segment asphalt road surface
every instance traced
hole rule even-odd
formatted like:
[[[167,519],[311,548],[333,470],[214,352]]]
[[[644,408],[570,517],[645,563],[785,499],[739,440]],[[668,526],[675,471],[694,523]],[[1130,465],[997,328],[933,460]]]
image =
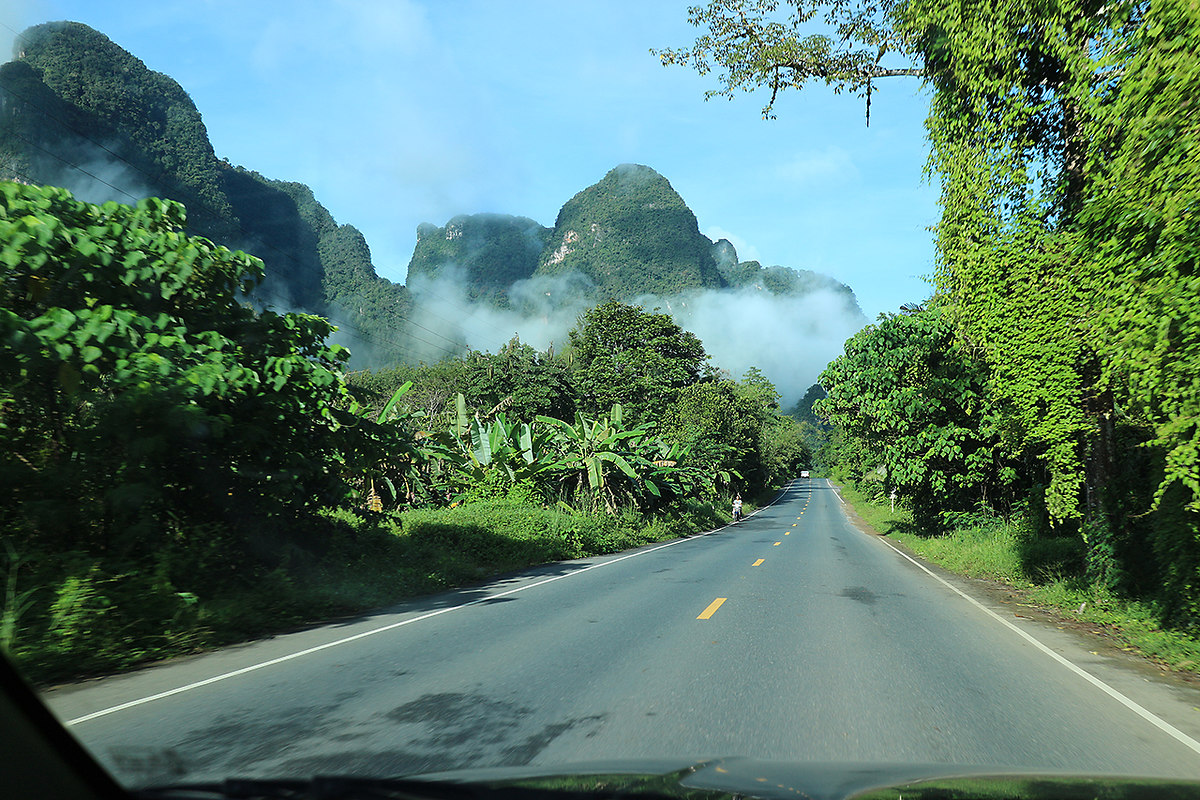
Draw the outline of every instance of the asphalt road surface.
[[[792,761],[916,762],[1200,778],[1200,693],[1154,680],[1088,648],[1069,633],[1021,617],[987,600],[973,602],[914,562],[849,523],[834,489],[824,480],[798,480],[771,506],[727,529],[617,555],[549,565],[463,591],[423,598],[374,614],[47,693],[52,710],[120,778],[134,784],[233,777],[308,777],[318,774],[396,775],[483,766],[552,765],[636,758],[746,757]]]

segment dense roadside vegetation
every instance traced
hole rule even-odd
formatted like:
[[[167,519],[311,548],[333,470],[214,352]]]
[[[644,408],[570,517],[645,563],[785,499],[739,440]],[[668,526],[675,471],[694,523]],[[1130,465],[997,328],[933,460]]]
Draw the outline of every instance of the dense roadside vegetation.
[[[81,203],[63,189],[0,182],[0,532],[0,645],[37,680],[53,680],[235,640],[329,614],[348,612],[536,563],[612,551],[713,527],[723,519],[731,492],[762,493],[807,464],[808,454],[769,381],[755,370],[736,382],[709,365],[702,343],[662,315],[611,301],[582,315],[566,353],[539,353],[515,340],[496,354],[479,353],[434,365],[346,375],[347,350],[326,342],[333,327],[321,317],[259,310],[241,301],[264,277],[260,260],[187,234],[183,205],[153,198],[131,206]]]
[[[829,394],[814,407],[832,426],[824,458],[870,503],[901,505],[920,553],[957,552],[968,572],[996,553],[1007,579],[1036,582],[1093,611],[1113,598],[1178,638],[1200,636],[1200,285],[1196,276],[1200,239],[1200,118],[1191,88],[1200,74],[1200,9],[1183,0],[971,3],[791,4],[723,0],[691,9],[691,20],[708,31],[689,48],[659,52],[665,63],[686,64],[718,75],[717,95],[761,87],[772,92],[763,115],[772,116],[783,93],[816,80],[867,98],[888,80],[922,77],[930,95],[930,170],[941,189],[942,218],[936,229],[936,292],[928,303],[885,316],[852,338],[819,380]],[[805,25],[819,20],[838,36],[807,35]]]

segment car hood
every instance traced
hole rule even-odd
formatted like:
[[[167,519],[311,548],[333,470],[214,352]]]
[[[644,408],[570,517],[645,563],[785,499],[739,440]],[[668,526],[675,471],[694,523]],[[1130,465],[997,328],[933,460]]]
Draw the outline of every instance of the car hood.
[[[657,795],[692,800],[753,797],[769,800],[839,800],[852,797],[1023,798],[1124,798],[1161,797],[1200,798],[1200,782],[1114,775],[1085,775],[1045,772],[1032,774],[1009,767],[835,762],[783,762],[738,758],[722,758],[691,763],[636,760],[546,768],[529,767],[463,770],[416,776],[416,780],[494,787],[541,789],[598,796]]]

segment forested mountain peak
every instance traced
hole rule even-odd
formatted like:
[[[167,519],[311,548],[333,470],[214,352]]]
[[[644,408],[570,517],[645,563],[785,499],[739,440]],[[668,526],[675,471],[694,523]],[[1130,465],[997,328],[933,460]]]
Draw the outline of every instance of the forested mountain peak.
[[[507,300],[507,290],[514,282],[532,277],[551,230],[526,217],[486,213],[456,216],[441,227],[426,222],[417,227],[417,241],[408,269],[408,282],[419,277],[455,279],[462,282],[467,295],[473,299],[486,299],[503,306]]]
[[[203,232],[220,240],[236,229],[237,221],[221,183],[221,165],[215,155],[199,112],[187,92],[171,77],[152,70],[103,34],[79,22],[60,21],[33,26],[19,35],[13,47],[16,60],[4,65],[0,84],[15,103],[5,103],[5,130],[23,138],[14,166],[30,171],[40,180],[64,169],[64,162],[85,163],[104,157],[124,160],[135,174],[141,174],[146,188],[157,189],[157,181],[175,197],[188,204],[193,225],[204,215]],[[68,157],[51,158],[45,154],[61,154],[65,147]],[[41,113],[22,113],[31,106]],[[53,97],[50,107],[43,101]]]
[[[695,216],[666,178],[648,166],[627,163],[610,170],[598,183],[579,192],[562,207],[536,272],[548,276],[577,270],[595,283],[601,295],[629,298],[646,293],[668,295],[692,289],[721,287],[725,285],[712,254],[712,242],[700,233]]]
[[[271,180],[216,157],[199,111],[186,91],[172,78],[147,68],[144,63],[96,30],[78,22],[52,22],[30,27],[17,38],[13,60],[0,66],[0,178],[67,187],[83,200],[131,203],[151,194],[184,202],[189,230],[229,247],[254,253],[266,263],[267,279],[257,288],[257,301],[334,317],[356,355],[356,366],[375,360],[392,363],[411,350],[402,323],[411,304],[404,289],[376,275],[365,238],[350,225],[339,225],[304,184]]]

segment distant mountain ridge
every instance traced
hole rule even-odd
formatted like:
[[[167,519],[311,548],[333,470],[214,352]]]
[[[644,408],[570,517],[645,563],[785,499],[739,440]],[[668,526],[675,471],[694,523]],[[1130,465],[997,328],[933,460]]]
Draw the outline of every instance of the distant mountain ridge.
[[[821,274],[740,261],[728,240],[712,242],[699,231],[695,215],[665,177],[645,165],[622,164],[565,202],[551,228],[528,218],[496,214],[460,215],[442,225],[420,224],[405,287],[378,276],[365,237],[351,225],[339,224],[304,184],[269,179],[249,169],[233,165],[215,155],[200,113],[184,89],[170,77],[153,71],[101,33],[79,22],[55,22],[34,26],[18,36],[13,60],[0,66],[0,178],[67,186],[84,200],[132,202],[141,196],[166,196],[186,204],[190,232],[261,257],[268,275],[257,296],[262,302],[332,317],[355,356],[355,367],[440,358],[464,351],[466,339],[460,330],[433,331],[415,320],[421,313],[409,289],[423,280],[452,279],[469,300],[511,309],[513,289],[535,279],[557,280],[555,296],[537,296],[548,302],[574,303],[672,296],[711,289],[741,289],[794,297],[825,289],[841,294],[847,308],[861,316],[851,288]]]
[[[305,185],[272,180],[216,157],[198,110],[184,89],[168,76],[149,70],[144,63],[89,26],[73,22],[51,22],[29,28],[16,39],[13,61],[0,65],[0,178],[67,186],[85,200],[132,202],[141,196],[158,195],[178,200],[187,206],[189,231],[262,258],[268,276],[255,295],[262,302],[334,317],[342,329],[340,336],[356,354],[370,354],[385,362],[400,360],[416,350],[403,323],[413,303],[404,287],[377,276],[366,240],[352,225],[339,225]]]
[[[841,294],[852,309],[859,309],[851,288],[826,275],[779,266],[764,267],[757,261],[739,262],[735,247],[726,239],[711,241],[699,231],[695,215],[665,177],[646,165],[623,164],[609,171],[600,181],[576,194],[561,208],[553,228],[544,228],[529,218],[492,214],[456,216],[441,228],[426,222],[418,227],[418,240],[409,267],[410,285],[414,276],[434,277],[459,269],[471,295],[505,305],[508,287],[519,280],[575,273],[590,281],[595,301],[613,298],[627,301],[648,295],[666,297],[706,289],[747,288],[779,295],[804,295],[821,289]]]

